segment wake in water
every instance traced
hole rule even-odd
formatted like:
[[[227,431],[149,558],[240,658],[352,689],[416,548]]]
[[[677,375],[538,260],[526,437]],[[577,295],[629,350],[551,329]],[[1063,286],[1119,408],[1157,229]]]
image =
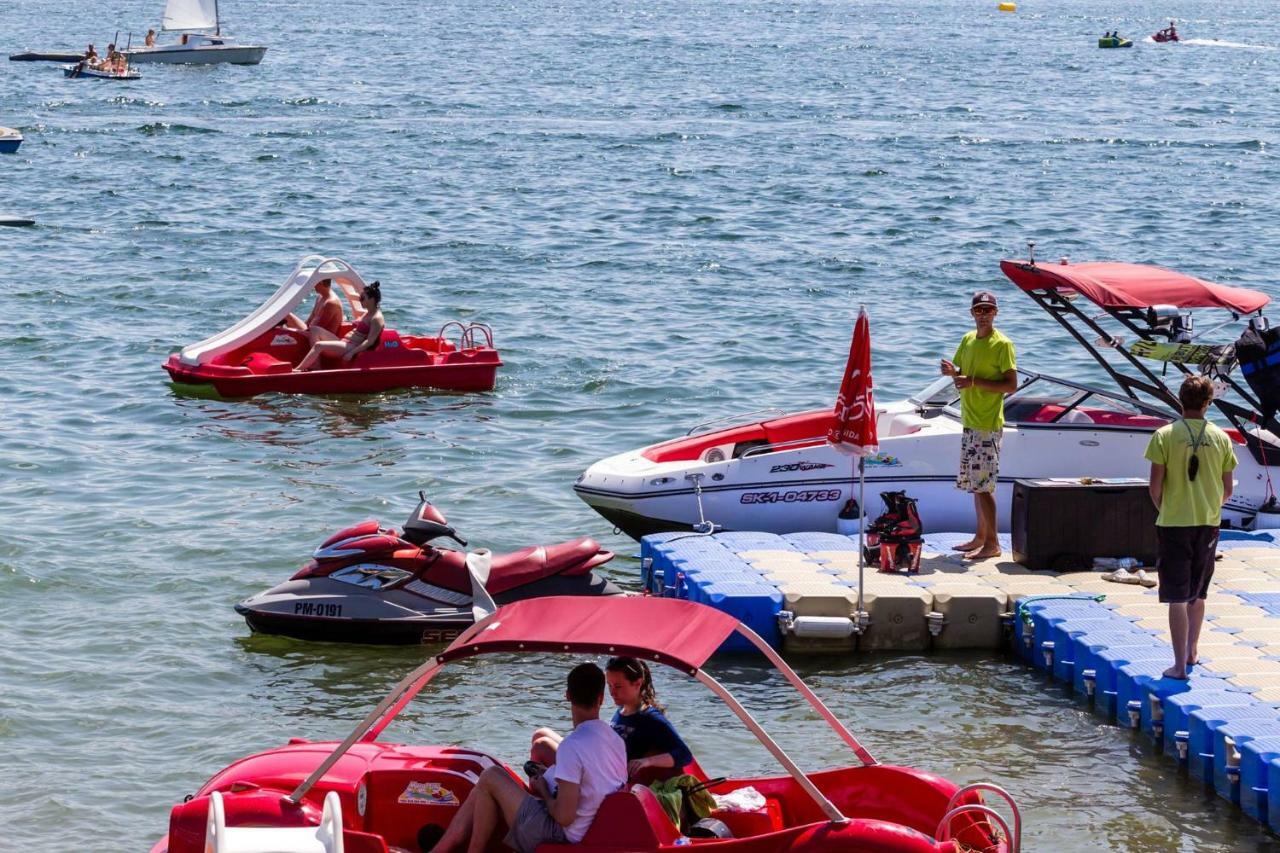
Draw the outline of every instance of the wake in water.
[[[1178,44],[1185,45],[1204,46],[1253,50],[1271,51],[1278,49],[1274,46],[1268,45],[1257,45],[1214,39],[1192,38],[1180,39]],[[1147,36],[1143,41],[1150,43],[1156,43],[1153,37]]]

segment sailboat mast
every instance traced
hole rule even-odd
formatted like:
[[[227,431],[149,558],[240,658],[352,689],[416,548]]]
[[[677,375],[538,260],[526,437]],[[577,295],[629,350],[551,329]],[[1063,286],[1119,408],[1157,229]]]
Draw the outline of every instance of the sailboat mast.
[[[215,14],[215,34],[220,36],[220,15],[219,11],[218,0],[214,0]]]

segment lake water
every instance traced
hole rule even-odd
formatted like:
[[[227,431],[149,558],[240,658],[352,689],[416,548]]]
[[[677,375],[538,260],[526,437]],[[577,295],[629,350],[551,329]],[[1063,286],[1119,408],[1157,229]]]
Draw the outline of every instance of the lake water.
[[[251,637],[233,603],[286,577],[329,532],[370,514],[399,524],[424,488],[473,543],[500,550],[592,533],[620,553],[612,574],[634,587],[636,548],[575,499],[569,485],[590,462],[734,411],[826,405],[833,399],[857,305],[871,312],[879,397],[892,400],[924,383],[964,329],[968,294],[992,287],[1025,367],[1096,380],[1082,354],[1000,276],[997,263],[1037,239],[1042,256],[1156,262],[1204,277],[1276,292],[1280,30],[1271,3],[1025,1],[1005,15],[991,2],[622,2],[222,1],[228,31],[270,47],[258,68],[143,66],[135,84],[65,80],[56,65],[5,63],[0,74],[0,121],[27,135],[19,155],[0,157],[0,211],[33,215],[38,227],[0,231],[0,818],[2,850],[141,850],[165,831],[169,807],[234,757],[298,736],[339,738],[422,654]],[[1026,810],[1026,850],[1254,850],[1277,845],[1272,835],[1016,664],[977,654],[803,661],[802,671],[880,758],[1010,787]],[[426,333],[455,318],[491,323],[506,364],[492,395],[397,393],[366,399],[267,398],[229,403],[174,395],[159,365],[170,352],[241,318],[308,252],[339,255],[381,282],[392,326]],[[480,746],[517,760],[533,725],[562,722],[560,660],[467,663],[410,711],[392,736]],[[0,4],[2,50],[73,49],[158,25],[161,0],[21,0]],[[761,772],[771,761],[697,685],[668,673],[659,688],[705,766],[720,773]],[[759,668],[728,660],[714,667],[808,768],[850,760]],[[1189,43],[1105,51],[1094,46],[1105,29],[1141,38],[1173,17]]]

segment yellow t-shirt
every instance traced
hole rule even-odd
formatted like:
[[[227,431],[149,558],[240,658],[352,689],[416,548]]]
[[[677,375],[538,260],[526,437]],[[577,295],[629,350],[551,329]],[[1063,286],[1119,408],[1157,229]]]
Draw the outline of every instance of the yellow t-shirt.
[[[977,337],[976,331],[968,332],[962,339],[952,360],[963,376],[993,381],[1001,380],[1008,370],[1016,368],[1015,348],[1011,341],[997,330],[993,329],[991,334],[984,338]],[[997,431],[1002,429],[1004,422],[1004,395],[972,386],[960,391],[962,420],[962,426],[985,431]]]
[[[1231,440],[1220,428],[1201,419],[1177,420],[1154,432],[1145,453],[1145,459],[1166,467],[1157,525],[1165,527],[1220,526],[1224,490],[1222,474],[1235,469],[1237,462]],[[1195,482],[1188,480],[1188,466],[1192,453],[1192,444],[1198,440],[1199,465]]]

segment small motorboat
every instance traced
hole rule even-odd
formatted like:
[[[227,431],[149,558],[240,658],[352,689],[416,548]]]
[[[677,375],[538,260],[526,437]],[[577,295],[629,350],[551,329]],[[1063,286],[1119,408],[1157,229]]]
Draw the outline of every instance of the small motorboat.
[[[0,153],[16,153],[18,150],[24,138],[18,130],[5,127],[0,127]]]
[[[1103,37],[1098,39],[1098,48],[1127,48],[1132,47],[1132,40],[1115,36],[1110,37]]]
[[[487,551],[468,553],[432,544],[435,539],[448,538],[467,548],[443,514],[420,493],[420,501],[401,531],[370,520],[342,530],[325,540],[307,563],[291,579],[235,605],[254,631],[307,639],[372,644],[442,643],[451,641],[474,622],[474,608],[491,600],[499,604],[545,596],[606,596],[623,594],[619,588],[592,571],[613,559],[613,554],[586,537],[554,545],[529,547],[505,555],[489,556]]]
[[[1125,337],[1135,345],[1190,335],[1196,311],[1203,311],[1200,327],[1216,331],[1265,321],[1260,312],[1271,300],[1261,292],[1213,283],[1151,265],[1110,262],[1068,263],[1002,260],[1003,273],[1075,339],[1114,381],[1114,391],[1019,369],[1017,390],[1006,398],[997,503],[1009,507],[1016,479],[1107,477],[1147,479],[1150,465],[1142,456],[1153,431],[1178,418],[1176,384],[1182,371],[1200,363],[1157,362],[1115,343]],[[603,459],[590,466],[574,484],[578,497],[631,537],[672,530],[699,530],[711,523],[730,530],[782,533],[837,530],[841,507],[859,495],[850,460],[826,440],[835,416],[829,407],[792,413],[774,409],[703,423],[674,438]],[[957,392],[949,378],[943,376],[909,398],[876,405],[879,452],[865,459],[866,495],[899,490],[918,500],[919,513],[931,530],[966,530],[974,523],[970,496],[954,487],[962,432]],[[1253,529],[1272,499],[1270,467],[1280,465],[1280,425],[1238,373],[1221,378],[1228,390],[1213,399],[1238,450],[1237,487],[1223,508],[1224,525]],[[1001,529],[1007,529],[1011,513],[999,513]],[[950,353],[931,344],[935,356]]]
[[[482,324],[446,323],[435,336],[416,336],[385,329],[376,347],[360,353],[348,364],[326,358],[317,369],[301,373],[293,370],[311,348],[307,334],[282,326],[284,319],[311,293],[316,282],[328,278],[341,290],[350,311],[350,322],[344,322],[340,332],[345,335],[365,313],[359,299],[366,284],[353,267],[341,259],[313,255],[302,258],[281,287],[256,310],[226,330],[171,355],[164,365],[173,382],[181,386],[199,386],[225,398],[242,398],[269,392],[316,394],[373,393],[401,388],[422,387],[461,392],[490,391],[502,362],[493,346],[492,330]]]
[[[140,80],[142,75],[138,72],[128,68],[121,71],[93,67],[84,62],[64,67],[64,76],[73,79],[97,79],[123,81]]]
[[[708,687],[782,765],[779,775],[708,780],[699,765],[713,763],[706,754],[684,770],[702,778],[713,795],[751,804],[715,810],[717,838],[704,842],[717,851],[752,853],[954,853],[977,850],[1016,853],[1020,847],[1020,815],[1012,796],[995,785],[980,782],[963,787],[925,770],[878,763],[836,716],[764,640],[732,616],[693,602],[660,598],[620,596],[596,600],[558,597],[512,603],[478,622],[433,659],[412,670],[341,743],[291,739],[288,744],[236,760],[171,809],[168,831],[151,853],[216,853],[233,850],[339,850],[381,853],[426,850],[456,816],[486,767],[506,767],[497,757],[463,747],[406,745],[379,739],[387,727],[442,669],[459,660],[491,654],[631,655],[672,667]],[[853,755],[857,762],[807,774],[703,665],[735,631],[763,653]],[[669,818],[649,786],[630,785],[605,797],[584,837],[570,849],[587,853],[688,850],[693,827]],[[1009,821],[982,799],[985,791],[1012,812]],[[736,745],[714,763],[727,763],[739,749]]]
[[[162,21],[162,30],[182,32],[178,41],[131,48],[124,51],[131,61],[139,63],[255,65],[261,63],[267,47],[241,44],[231,37],[222,34],[218,0],[167,0]]]

